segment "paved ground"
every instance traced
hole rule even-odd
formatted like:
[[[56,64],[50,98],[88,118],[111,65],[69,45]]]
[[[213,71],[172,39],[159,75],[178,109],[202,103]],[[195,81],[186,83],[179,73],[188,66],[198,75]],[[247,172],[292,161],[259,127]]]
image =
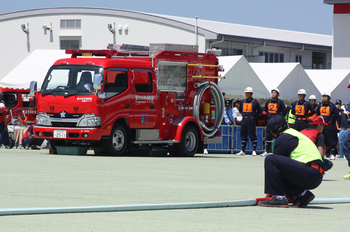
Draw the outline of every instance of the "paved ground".
[[[49,155],[47,150],[38,151],[13,149],[9,150],[0,149],[0,208],[19,208],[89,206],[194,202],[227,201],[263,197],[263,166],[264,158],[251,156],[239,157],[229,154],[222,155],[218,154],[198,155],[192,158],[148,157],[108,157],[82,156]],[[206,209],[172,210],[94,213],[0,216],[0,231],[133,231],[327,231],[347,231],[349,227],[348,216],[350,204],[324,204],[322,205],[313,205],[303,209],[290,208],[280,209],[255,206]],[[317,198],[341,198],[350,197],[350,182],[341,177],[348,173],[347,161],[343,159],[334,160],[334,167],[326,174],[323,182],[319,188],[313,191]]]

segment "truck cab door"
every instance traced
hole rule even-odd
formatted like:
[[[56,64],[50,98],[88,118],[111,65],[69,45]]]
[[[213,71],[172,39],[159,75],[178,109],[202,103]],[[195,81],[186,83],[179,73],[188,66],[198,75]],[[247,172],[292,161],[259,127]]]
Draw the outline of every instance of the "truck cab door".
[[[103,121],[108,124],[115,121],[116,118],[127,118],[129,121],[129,115],[132,91],[130,87],[130,81],[128,77],[128,72],[126,68],[109,68],[107,71],[106,78],[104,84],[103,91],[107,94],[102,105],[102,114],[104,118]]]
[[[157,102],[155,82],[153,76],[152,70],[142,69],[133,69],[132,72],[133,78],[132,83],[134,91],[133,97],[130,110],[130,114],[132,118],[130,126],[132,128],[154,128],[156,123],[157,115],[157,109],[156,102]]]

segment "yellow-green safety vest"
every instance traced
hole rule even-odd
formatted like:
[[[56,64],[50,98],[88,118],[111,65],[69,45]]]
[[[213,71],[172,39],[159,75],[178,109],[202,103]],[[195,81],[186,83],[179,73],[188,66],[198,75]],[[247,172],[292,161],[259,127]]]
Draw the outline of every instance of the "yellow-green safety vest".
[[[290,109],[290,111],[286,114],[285,118],[288,124],[290,125],[293,124],[291,125],[295,124],[295,119],[289,118],[292,117],[296,117],[291,113],[292,111],[292,109]]]
[[[298,142],[298,146],[291,152],[290,157],[292,159],[298,161],[302,163],[308,163],[312,161],[319,160],[323,161],[320,153],[316,146],[308,137],[296,130],[291,128],[290,128],[282,132],[296,137],[297,137],[299,141]]]

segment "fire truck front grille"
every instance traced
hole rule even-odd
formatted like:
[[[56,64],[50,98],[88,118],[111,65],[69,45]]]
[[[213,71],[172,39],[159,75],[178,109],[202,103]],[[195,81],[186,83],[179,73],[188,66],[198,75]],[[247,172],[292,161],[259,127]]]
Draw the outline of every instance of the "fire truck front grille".
[[[73,114],[67,113],[64,118],[79,118],[84,114]],[[61,113],[48,113],[48,117],[49,116],[52,118],[62,118],[60,114]]]
[[[52,126],[55,127],[76,127],[77,123],[75,122],[52,122]]]

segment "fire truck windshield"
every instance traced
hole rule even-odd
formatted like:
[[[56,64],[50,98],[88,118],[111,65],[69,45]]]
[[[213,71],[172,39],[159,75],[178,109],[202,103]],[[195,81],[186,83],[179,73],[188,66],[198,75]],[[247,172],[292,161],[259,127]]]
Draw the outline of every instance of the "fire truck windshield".
[[[43,83],[41,90],[42,94],[49,94],[70,96],[71,95],[87,95],[92,93],[84,87],[85,84],[89,84],[93,87],[93,78],[95,74],[103,74],[103,67],[99,66],[87,65],[59,65],[51,67]]]

